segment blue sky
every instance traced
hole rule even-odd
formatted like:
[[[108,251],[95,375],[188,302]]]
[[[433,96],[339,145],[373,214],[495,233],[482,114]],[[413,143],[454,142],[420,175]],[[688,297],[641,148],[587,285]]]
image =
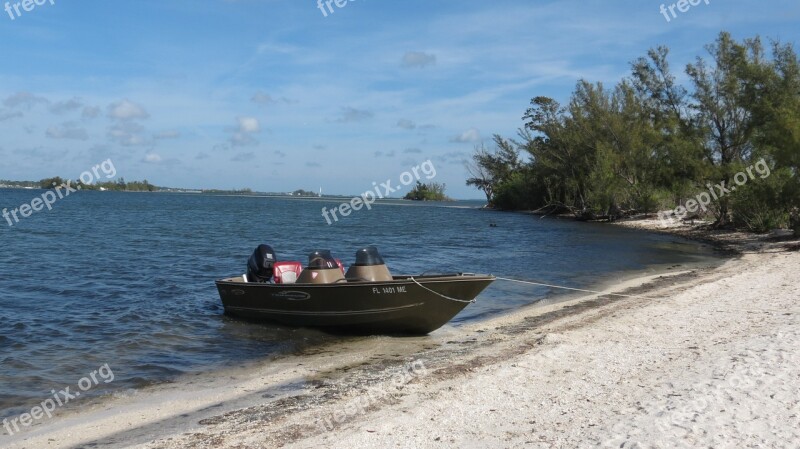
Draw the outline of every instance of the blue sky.
[[[672,64],[678,74],[724,29],[739,39],[756,35],[797,43],[800,6],[796,1],[704,1],[668,21],[658,10],[663,1],[621,0],[592,1],[354,0],[323,14],[315,0],[224,0],[48,1],[16,15],[13,0],[8,11],[0,11],[0,161],[0,179],[36,180],[55,175],[73,178],[98,163],[111,157],[119,175],[129,180],[145,178],[158,185],[194,188],[251,188],[265,192],[323,188],[326,194],[358,194],[429,159],[436,165],[436,181],[447,183],[449,195],[459,198],[482,198],[481,193],[463,185],[467,175],[463,164],[477,144],[489,143],[493,133],[514,137],[531,97],[542,95],[565,101],[580,78],[613,84],[629,73],[629,62],[661,43],[672,48]]]

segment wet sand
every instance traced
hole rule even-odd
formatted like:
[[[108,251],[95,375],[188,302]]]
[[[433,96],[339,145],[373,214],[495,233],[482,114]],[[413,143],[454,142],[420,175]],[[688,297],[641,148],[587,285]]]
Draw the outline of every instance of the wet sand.
[[[704,236],[741,253],[722,266],[633,279],[615,286],[614,291],[640,297],[585,295],[563,303],[527,308],[506,316],[457,328],[446,327],[427,337],[399,338],[379,337],[346,339],[293,356],[211,374],[184,378],[175,383],[125,395],[63,415],[15,437],[0,436],[0,446],[17,448],[98,447],[130,447],[153,448],[211,447],[638,447],[796,447],[800,425],[800,284],[797,280],[800,257],[796,244],[731,233]],[[654,227],[654,222],[623,222],[623,226]]]

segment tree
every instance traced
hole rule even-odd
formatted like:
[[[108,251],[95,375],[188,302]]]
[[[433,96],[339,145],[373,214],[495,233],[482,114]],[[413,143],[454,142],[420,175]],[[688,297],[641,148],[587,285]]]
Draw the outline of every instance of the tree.
[[[694,90],[692,96],[696,103],[691,106],[695,113],[693,119],[695,128],[701,138],[706,162],[712,166],[712,183],[727,182],[750,160],[753,153],[753,137],[756,130],[756,122],[753,117],[747,89],[748,67],[763,64],[763,48],[759,38],[745,40],[742,44],[735,42],[729,33],[722,32],[715,43],[706,47],[713,61],[713,66],[698,56],[696,63],[688,65],[686,71],[693,84]],[[723,196],[718,199],[719,206],[716,225],[721,226],[728,224],[730,219],[729,212],[730,197]]]
[[[752,230],[765,230],[790,224],[800,233],[800,63],[792,46],[774,43],[770,58],[766,53],[758,37],[737,42],[725,31],[708,48],[709,60],[699,57],[685,68],[690,82],[688,88],[680,85],[670,70],[667,47],[658,47],[632,63],[631,76],[611,88],[581,79],[565,107],[549,97],[536,96],[523,116],[524,126],[518,142],[495,136],[496,149],[475,148],[467,184],[480,188],[494,207],[509,209],[550,207],[554,211],[570,211],[580,218],[613,217],[619,213],[650,212],[691,204],[688,200],[704,193],[712,203],[701,210],[715,216],[715,225],[743,227]],[[731,187],[736,175],[759,165],[766,171],[759,180],[750,173],[750,182]],[[724,187],[712,196],[708,191],[711,185]],[[523,163],[517,155],[524,150],[530,157]]]
[[[444,201],[451,200],[445,194],[446,185],[433,182],[429,183],[422,183],[418,180],[415,187],[404,196],[404,199],[408,200],[423,201]]]
[[[42,179],[39,183],[40,189],[53,189],[59,186],[62,186],[66,182],[60,177],[56,176],[56,177]]]
[[[495,144],[495,149],[489,152],[483,144],[476,148],[471,161],[467,163],[467,170],[471,176],[466,182],[467,185],[476,187],[483,191],[486,196],[489,205],[493,204],[495,188],[501,183],[507,181],[512,174],[521,168],[519,153],[514,142],[503,138],[498,135],[494,135],[493,140]]]

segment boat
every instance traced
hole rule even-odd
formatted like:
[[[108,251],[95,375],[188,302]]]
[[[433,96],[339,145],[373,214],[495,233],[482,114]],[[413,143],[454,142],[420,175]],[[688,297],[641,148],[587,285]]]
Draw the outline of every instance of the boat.
[[[248,272],[244,275],[217,280],[216,284],[226,315],[252,320],[271,322],[290,326],[319,328],[336,333],[361,334],[410,334],[423,335],[434,331],[451,320],[495,280],[495,276],[467,273],[408,275],[391,275],[376,247],[362,248],[356,252],[356,261],[346,272],[340,260],[334,258],[327,249],[310,253],[308,264],[303,268],[299,262],[279,262],[270,245],[259,245],[248,261]]]

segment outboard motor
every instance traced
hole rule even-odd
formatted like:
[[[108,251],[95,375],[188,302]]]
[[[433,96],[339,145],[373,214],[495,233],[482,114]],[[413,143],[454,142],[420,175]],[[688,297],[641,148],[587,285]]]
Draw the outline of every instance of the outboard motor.
[[[349,280],[376,281],[391,281],[393,278],[380,254],[375,246],[369,246],[356,251],[356,262],[348,270],[345,277]]]
[[[342,270],[336,260],[331,254],[329,250],[320,250],[309,254],[309,262],[307,268],[302,271],[296,283],[302,283],[325,284],[338,282],[344,279]]]
[[[249,259],[247,277],[248,282],[266,283],[270,281],[273,275],[273,266],[277,261],[277,257],[273,248],[265,244],[261,244],[256,249]]]

